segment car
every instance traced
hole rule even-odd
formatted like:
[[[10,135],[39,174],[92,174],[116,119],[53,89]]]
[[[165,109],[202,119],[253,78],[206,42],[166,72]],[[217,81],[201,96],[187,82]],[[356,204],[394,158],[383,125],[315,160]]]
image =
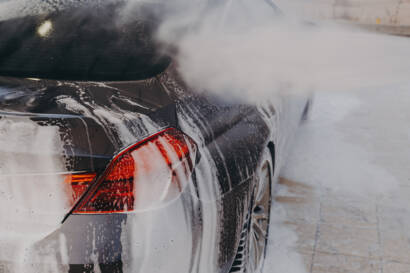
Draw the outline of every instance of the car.
[[[204,272],[261,272],[266,251],[272,198],[279,170],[291,138],[302,119],[307,116],[310,101],[282,96],[260,104],[228,99],[213,92],[200,92],[186,83],[170,50],[165,52],[152,36],[159,24],[157,18],[160,12],[148,12],[153,4],[156,11],[161,8],[161,4],[144,2],[138,8],[143,16],[118,26],[117,18],[124,4],[120,1],[108,2],[88,1],[64,1],[64,8],[41,9],[40,13],[33,12],[33,8],[10,9],[0,24],[0,273],[67,272],[71,273],[90,272],[116,273],[123,272]]]

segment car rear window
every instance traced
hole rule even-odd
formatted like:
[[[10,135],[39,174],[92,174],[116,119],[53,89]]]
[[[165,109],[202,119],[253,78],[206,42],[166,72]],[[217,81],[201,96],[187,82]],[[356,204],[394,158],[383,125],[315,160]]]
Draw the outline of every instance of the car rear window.
[[[21,17],[0,21],[0,76],[7,76],[42,78],[68,80],[106,81],[133,80],[145,79],[156,75],[163,71],[169,64],[170,58],[164,54],[160,45],[156,43],[154,36],[159,21],[147,13],[139,12],[145,16],[136,16],[124,22],[119,20],[123,6],[116,4],[106,4],[90,6],[73,7],[40,15],[25,15]]]

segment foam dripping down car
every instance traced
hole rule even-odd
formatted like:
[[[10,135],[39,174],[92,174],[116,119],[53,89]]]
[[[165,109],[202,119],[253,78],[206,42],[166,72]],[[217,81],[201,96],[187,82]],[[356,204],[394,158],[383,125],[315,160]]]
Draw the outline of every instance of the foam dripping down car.
[[[182,80],[170,51],[163,51],[153,36],[160,23],[161,3],[141,2],[134,17],[119,25],[115,18],[119,17],[126,2],[66,1],[58,8],[43,9],[40,14],[30,14],[35,8],[10,9],[10,16],[0,22],[0,272],[15,273],[28,272],[105,272],[109,273],[130,272],[203,272],[261,272],[266,249],[272,194],[286,144],[307,109],[305,100],[292,101],[281,97],[259,106],[224,99],[212,93],[196,92]],[[266,9],[275,7],[267,0]]]

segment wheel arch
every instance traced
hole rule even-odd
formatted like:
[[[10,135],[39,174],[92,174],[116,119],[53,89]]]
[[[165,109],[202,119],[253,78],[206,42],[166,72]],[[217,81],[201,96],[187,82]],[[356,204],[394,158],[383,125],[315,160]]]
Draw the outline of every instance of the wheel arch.
[[[272,172],[272,176],[274,176],[276,169],[276,149],[275,145],[273,141],[270,141],[267,146],[270,152],[272,159],[272,168],[273,168]]]

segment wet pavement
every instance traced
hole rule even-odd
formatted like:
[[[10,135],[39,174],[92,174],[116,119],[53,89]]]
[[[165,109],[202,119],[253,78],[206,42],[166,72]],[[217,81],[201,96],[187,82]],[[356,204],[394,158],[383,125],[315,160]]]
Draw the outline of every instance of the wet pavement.
[[[275,200],[286,209],[287,217],[285,224],[295,231],[298,237],[295,249],[303,258],[307,272],[326,273],[362,273],[366,272],[395,273],[410,272],[410,209],[387,204],[377,198],[366,198],[349,194],[336,193],[331,190],[322,188],[314,189],[309,186],[282,178],[280,182],[281,187],[288,187],[289,195],[278,195]],[[410,195],[409,187],[400,189],[406,192]]]
[[[309,186],[282,178],[280,182],[281,187],[287,187],[290,194],[276,196],[276,202],[281,204],[286,209],[287,219],[284,224],[288,226],[299,236],[294,250],[302,256],[307,272],[326,273],[362,273],[366,272],[395,273],[410,272],[410,211],[405,208],[400,208],[381,202],[376,198],[366,198],[352,194],[346,194],[336,193],[331,190],[322,188],[316,189]],[[410,193],[409,189],[402,189]]]
[[[410,84],[403,85],[343,94],[325,94],[317,97],[315,112],[308,123],[303,125],[296,139],[285,170],[281,174],[274,206],[281,207],[284,212],[283,225],[296,234],[295,243],[286,245],[288,257],[292,251],[300,256],[306,273],[410,273],[410,169],[408,165],[410,161],[410,108]],[[265,272],[279,272],[272,267]],[[271,242],[273,248],[277,247],[274,242],[278,237]],[[287,273],[300,273],[294,270]],[[275,258],[268,255],[268,259]]]

